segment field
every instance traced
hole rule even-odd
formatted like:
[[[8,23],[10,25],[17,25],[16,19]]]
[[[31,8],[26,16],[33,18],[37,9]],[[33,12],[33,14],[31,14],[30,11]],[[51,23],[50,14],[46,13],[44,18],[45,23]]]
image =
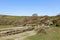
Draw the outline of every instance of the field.
[[[60,40],[60,28],[54,27],[46,29],[45,28],[46,34],[36,35],[28,37],[26,40]]]

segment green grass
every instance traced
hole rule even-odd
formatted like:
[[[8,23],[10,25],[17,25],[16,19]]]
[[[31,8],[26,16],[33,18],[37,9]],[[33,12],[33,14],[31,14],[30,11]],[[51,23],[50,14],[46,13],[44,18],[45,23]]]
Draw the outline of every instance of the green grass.
[[[15,40],[12,38],[10,39],[5,39],[8,40]]]
[[[12,25],[0,25],[0,29],[4,28],[8,28],[17,27],[22,27],[19,25],[16,26]]]
[[[0,25],[0,29],[3,28],[10,28],[14,26],[10,25]]]
[[[52,28],[55,29],[59,30],[59,31],[55,32],[52,31],[54,30],[46,29],[47,34],[36,35],[28,37],[27,40],[60,40],[60,34],[60,28],[54,28],[56,27]]]
[[[27,18],[31,16],[14,16],[4,15],[6,16],[2,15],[3,16],[5,17],[0,17],[0,20],[20,20],[22,18],[28,17]],[[1,15],[0,14],[0,16],[1,16]]]

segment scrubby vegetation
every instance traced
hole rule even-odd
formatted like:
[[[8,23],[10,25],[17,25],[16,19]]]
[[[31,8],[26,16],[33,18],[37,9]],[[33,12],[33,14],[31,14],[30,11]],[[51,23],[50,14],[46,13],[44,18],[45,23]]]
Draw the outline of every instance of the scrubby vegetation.
[[[60,26],[60,15],[54,16],[39,16],[36,14],[31,15],[33,16],[12,16],[4,15],[0,15],[0,25],[8,25],[11,26],[9,25],[18,26],[19,25],[26,26],[26,24],[32,24],[39,25],[43,24],[47,25],[51,25],[51,21],[53,26],[54,25],[58,27]],[[0,26],[0,27],[1,27],[2,26]]]

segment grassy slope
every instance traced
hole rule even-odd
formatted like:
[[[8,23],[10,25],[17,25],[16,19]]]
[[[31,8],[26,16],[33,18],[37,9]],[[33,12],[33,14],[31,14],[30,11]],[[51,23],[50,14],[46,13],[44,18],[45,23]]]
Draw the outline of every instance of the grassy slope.
[[[7,16],[3,17],[0,17],[0,20],[16,20],[20,17],[16,16]],[[0,25],[0,29],[3,28],[10,28],[14,26],[10,25]]]
[[[27,40],[60,40],[60,28],[52,27],[54,28],[50,29],[52,28],[46,29],[47,34],[37,35],[32,36],[27,38]]]
[[[11,20],[15,21],[16,20],[21,20],[19,19],[23,18],[27,16],[10,16],[4,15],[0,15],[0,20]],[[0,29],[3,28],[10,28],[14,26],[10,25],[0,25]],[[3,16],[5,17],[2,17]]]

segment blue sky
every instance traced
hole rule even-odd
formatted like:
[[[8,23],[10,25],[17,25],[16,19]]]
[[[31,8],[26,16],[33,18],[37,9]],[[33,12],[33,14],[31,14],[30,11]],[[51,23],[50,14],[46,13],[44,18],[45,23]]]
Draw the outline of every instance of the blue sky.
[[[11,15],[26,16],[30,16],[34,13],[36,13],[40,16],[45,15],[50,15],[50,16],[59,14],[60,12],[60,0],[0,0],[0,14]]]

